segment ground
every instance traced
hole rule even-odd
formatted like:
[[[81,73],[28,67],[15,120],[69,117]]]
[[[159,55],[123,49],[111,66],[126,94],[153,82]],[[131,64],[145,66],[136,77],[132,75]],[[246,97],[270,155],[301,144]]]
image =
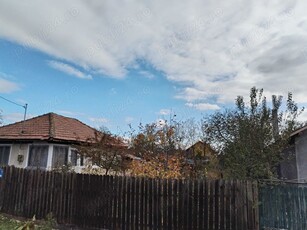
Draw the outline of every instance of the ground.
[[[0,214],[0,230],[21,230],[26,229],[45,230],[51,230],[52,221],[48,220],[49,221],[37,221],[27,220],[23,218],[19,218],[10,216],[5,214]],[[34,228],[28,228],[26,227],[31,227],[29,226],[34,226]],[[35,222],[35,226],[34,224]]]

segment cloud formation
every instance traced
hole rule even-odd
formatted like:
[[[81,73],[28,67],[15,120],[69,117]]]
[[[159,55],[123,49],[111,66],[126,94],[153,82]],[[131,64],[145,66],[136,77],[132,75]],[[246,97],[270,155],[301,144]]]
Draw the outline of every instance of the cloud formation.
[[[107,123],[110,121],[108,119],[101,117],[90,117],[88,118],[91,122],[98,123]]]
[[[160,115],[167,115],[171,114],[171,110],[169,109],[162,109],[157,113]]]
[[[204,111],[205,110],[217,110],[221,108],[219,106],[215,104],[205,103],[186,103],[186,106],[197,109],[198,110]]]
[[[40,50],[68,63],[78,66],[88,72],[121,79],[136,65],[139,59],[144,61],[163,74],[170,81],[181,86],[176,97],[186,101],[188,106],[199,109],[208,108],[216,108],[221,104],[232,102],[237,95],[247,95],[252,86],[262,87],[269,93],[286,93],[291,90],[298,102],[307,102],[307,94],[304,84],[307,74],[307,19],[305,11],[307,2],[291,0],[279,1],[248,1],[238,0],[226,2],[210,1],[156,1],[83,1],[79,0],[63,1],[58,0],[43,2],[36,0],[22,2],[14,0],[0,2],[0,37]],[[87,76],[67,64],[54,62],[53,67],[82,78]]]
[[[90,75],[88,75],[73,67],[65,63],[60,62],[56,61],[48,61],[48,65],[53,68],[57,70],[61,71],[65,73],[76,77],[82,79],[92,79],[92,76]]]
[[[8,93],[18,90],[20,88],[18,84],[14,82],[4,79],[0,77],[0,93]]]

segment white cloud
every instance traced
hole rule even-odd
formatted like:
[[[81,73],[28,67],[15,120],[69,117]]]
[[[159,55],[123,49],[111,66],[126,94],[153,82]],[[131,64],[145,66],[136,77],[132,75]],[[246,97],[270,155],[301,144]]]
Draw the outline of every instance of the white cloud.
[[[171,110],[169,109],[161,109],[158,114],[161,115],[169,115],[171,112]]]
[[[73,67],[65,63],[60,62],[56,61],[48,61],[48,65],[53,68],[63,72],[70,75],[74,76],[78,78],[85,79],[92,79],[92,76],[90,75],[88,75]]]
[[[59,113],[65,116],[81,116],[86,115],[84,113],[71,111],[64,110],[60,110],[56,112]]]
[[[107,123],[110,121],[108,119],[101,117],[92,117],[88,118],[91,122],[98,123]]]
[[[128,124],[130,124],[133,120],[134,122],[134,118],[133,117],[129,117],[129,116],[125,118],[125,123]]]
[[[307,122],[307,110],[305,109],[299,117],[298,120],[302,122]]]
[[[186,103],[186,106],[194,108],[198,110],[202,110],[200,111],[207,110],[217,110],[221,108],[219,106],[215,104],[203,103]]]
[[[155,77],[151,72],[142,70],[138,72],[140,73],[138,74],[140,74],[145,77],[149,79],[153,79]]]
[[[21,121],[23,121],[24,117],[24,113],[10,113],[8,114],[4,113],[3,116],[4,125],[13,123]],[[31,114],[27,114],[26,119],[29,119],[35,117],[35,115]]]
[[[16,42],[26,47],[32,47],[86,70],[88,73],[103,74],[111,77],[122,78],[141,60],[165,75],[168,80],[177,84],[182,88],[176,96],[190,103],[195,101],[225,103],[232,102],[237,95],[247,95],[251,86],[263,87],[267,92],[284,93],[291,90],[299,102],[307,102],[307,94],[304,84],[307,74],[307,17],[305,12],[307,2],[290,0],[280,1],[261,0],[256,2],[252,1],[236,0],[226,2],[212,1],[143,1],[85,1],[77,0],[59,1],[24,1],[1,1],[0,14],[0,37]]]
[[[18,84],[14,82],[4,79],[0,77],[0,93],[8,93],[19,90],[20,88]]]

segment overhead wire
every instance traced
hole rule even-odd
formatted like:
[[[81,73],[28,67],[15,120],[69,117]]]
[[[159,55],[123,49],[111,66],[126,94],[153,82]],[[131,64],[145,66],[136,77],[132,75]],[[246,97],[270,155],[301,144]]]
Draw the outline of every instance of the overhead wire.
[[[1,98],[6,101],[21,107],[25,108],[26,106],[27,105],[22,105],[8,99],[0,95],[0,99]]]

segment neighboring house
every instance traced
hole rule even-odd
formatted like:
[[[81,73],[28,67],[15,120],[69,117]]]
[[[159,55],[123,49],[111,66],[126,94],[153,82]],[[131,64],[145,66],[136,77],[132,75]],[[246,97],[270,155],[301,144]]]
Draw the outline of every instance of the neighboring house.
[[[202,177],[203,176],[207,178],[216,179],[218,179],[222,177],[222,175],[220,171],[218,155],[216,151],[208,144],[204,142],[200,141],[198,141],[190,147],[186,149],[186,155],[187,163],[194,167],[194,169],[198,172],[198,176]]]
[[[76,151],[73,147],[75,144],[79,144],[95,137],[96,129],[90,127],[76,119],[66,117],[53,113],[50,113],[43,115],[20,122],[0,127],[0,165],[12,165],[23,168],[28,168],[37,167],[48,170],[62,166],[69,163],[75,167],[75,171],[80,172],[84,164],[82,157],[79,157]]]
[[[203,163],[208,163],[212,157],[216,157],[216,152],[212,149],[210,145],[201,141],[198,141],[188,148],[186,150],[186,158],[188,161],[188,163],[192,163],[192,165],[195,160],[199,160]]]
[[[282,152],[283,156],[287,159],[280,163],[279,170],[279,175],[280,179],[292,180],[300,182],[307,182],[307,125],[297,130],[291,134],[290,146]]]

